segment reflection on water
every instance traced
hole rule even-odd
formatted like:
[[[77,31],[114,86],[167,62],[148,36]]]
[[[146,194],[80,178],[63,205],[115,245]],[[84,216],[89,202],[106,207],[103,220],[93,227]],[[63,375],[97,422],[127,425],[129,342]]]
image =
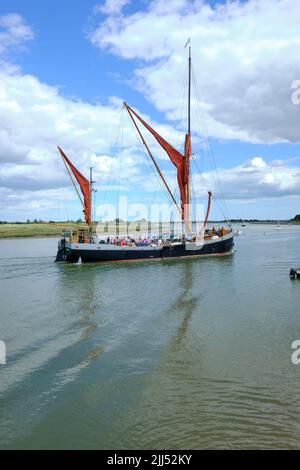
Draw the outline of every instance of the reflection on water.
[[[107,448],[144,448],[297,448],[299,444],[299,369],[290,362],[291,344],[299,333],[299,316],[295,307],[300,301],[299,283],[289,281],[289,267],[299,260],[299,228],[285,228],[277,234],[271,227],[246,227],[245,236],[236,240],[237,251],[233,257],[124,266],[74,265],[54,264],[53,259],[56,247],[56,240],[0,241],[1,294],[0,337],[7,343],[7,366],[0,368],[0,448]]]
[[[182,349],[183,342],[186,337],[188,333],[188,329],[192,316],[193,312],[196,308],[199,302],[200,296],[191,296],[191,292],[193,281],[192,260],[187,263],[183,263],[181,267],[182,275],[182,291],[177,297],[175,301],[170,307],[168,311],[171,313],[178,311],[182,313],[182,320],[180,323],[171,340],[171,349],[178,350]]]

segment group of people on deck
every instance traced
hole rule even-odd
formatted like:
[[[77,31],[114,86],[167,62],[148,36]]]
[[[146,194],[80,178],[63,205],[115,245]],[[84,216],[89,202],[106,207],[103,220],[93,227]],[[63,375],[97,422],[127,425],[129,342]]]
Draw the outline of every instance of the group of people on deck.
[[[136,239],[129,237],[107,237],[106,242],[107,244],[111,244],[119,246],[151,246],[153,243],[153,241],[149,239],[145,238],[140,238],[136,240]]]
[[[112,237],[107,237],[106,240],[101,240],[100,243],[110,244],[118,246],[135,246],[139,247],[148,246],[160,246],[169,245],[171,242],[171,240],[161,239],[157,240],[153,240],[149,238],[143,237],[136,239],[132,237],[128,236],[118,237],[120,236]],[[223,227],[219,229],[214,227],[210,229],[206,229],[204,237],[205,239],[209,239],[213,237],[222,237],[229,233],[229,230]],[[187,241],[195,241],[197,237],[186,237],[184,234],[180,240],[183,244]],[[91,243],[95,242],[92,239]]]
[[[213,236],[217,236],[222,237],[229,233],[229,230],[225,229],[227,228],[222,227],[219,229],[214,228],[216,227],[212,227],[212,229],[210,231],[210,235]]]

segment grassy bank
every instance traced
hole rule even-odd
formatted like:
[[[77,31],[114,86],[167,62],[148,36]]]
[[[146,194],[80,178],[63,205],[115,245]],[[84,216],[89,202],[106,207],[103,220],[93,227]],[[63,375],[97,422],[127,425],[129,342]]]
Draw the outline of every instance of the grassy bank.
[[[63,230],[67,227],[82,227],[83,223],[69,222],[64,222],[52,223],[44,222],[42,223],[0,223],[0,239],[6,238],[42,237],[61,236]],[[144,221],[142,222],[133,222],[128,225],[124,222],[120,222],[119,227],[119,234],[121,235],[129,233],[133,233],[137,236],[148,233],[148,223]],[[111,222],[108,224],[103,222],[103,223],[94,224],[93,231],[106,236],[116,235],[116,227],[115,223]],[[152,230],[159,231],[159,224],[152,223]],[[167,224],[164,230],[168,231]],[[97,230],[95,229],[97,224]]]
[[[0,238],[25,237],[37,237],[56,236],[60,236],[62,231],[60,224],[54,223],[43,223],[21,224],[8,223],[6,224],[0,224]]]
[[[56,223],[43,222],[39,223],[0,223],[0,239],[8,238],[40,237],[61,236],[63,229],[70,227],[82,227],[83,223],[69,222],[58,222]],[[127,234],[127,229],[132,233],[147,233],[148,225],[146,222],[132,222],[128,228],[126,223],[120,221],[119,228],[119,234]],[[103,223],[98,223],[97,232],[108,236],[116,233],[115,224],[111,221],[109,224]],[[153,225],[154,230],[157,226],[158,230],[158,224],[154,224]],[[96,224],[94,224],[93,231],[96,231]]]

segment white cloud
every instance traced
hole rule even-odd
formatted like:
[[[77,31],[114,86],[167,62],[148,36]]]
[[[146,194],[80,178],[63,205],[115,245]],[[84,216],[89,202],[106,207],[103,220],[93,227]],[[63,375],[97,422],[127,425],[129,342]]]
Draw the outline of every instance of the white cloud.
[[[251,161],[246,162],[243,166],[245,168],[265,168],[267,165],[265,161],[260,157],[255,157],[250,160]]]
[[[97,4],[94,8],[94,14],[101,13],[108,15],[116,15],[120,13],[125,5],[131,4],[131,0],[107,0],[102,4]]]
[[[83,173],[88,174],[88,167],[92,164],[99,189],[103,191],[120,189],[130,191],[134,188],[147,192],[155,192],[161,188],[148,166],[147,157],[141,150],[128,118],[124,115],[123,137],[117,137],[120,118],[119,100],[114,98],[109,106],[89,104],[64,98],[59,93],[59,89],[42,83],[35,77],[4,71],[0,71],[0,163],[1,211],[10,211],[17,210],[21,217],[22,213],[26,214],[25,206],[31,213],[36,209],[40,215],[55,207],[58,187],[69,188],[67,197],[72,197],[72,192],[67,175],[56,151],[56,144],[62,145],[74,163]],[[268,164],[261,156],[257,156],[239,166],[229,169],[219,169],[217,177],[213,171],[204,173],[205,185],[201,176],[194,176],[195,189],[203,197],[208,187],[218,196],[219,187],[215,184],[221,180],[223,192],[226,199],[241,200],[295,196],[300,197],[300,172],[299,168],[281,160],[275,160]],[[177,187],[174,168],[165,155],[154,145],[154,155],[166,160],[161,162],[171,188]],[[165,136],[170,136],[172,143],[179,139],[179,133],[170,127],[151,123]]]
[[[211,135],[221,138],[238,139],[254,142],[300,142],[299,123],[300,106],[293,105],[291,99],[291,83],[300,77],[300,63],[298,59],[300,42],[299,18],[300,14],[300,4],[291,0],[250,0],[246,2],[232,1],[212,7],[200,0],[156,0],[151,2],[146,10],[131,14],[109,15],[90,36],[92,43],[125,59],[138,59],[141,64],[135,71],[133,85],[143,92],[152,103],[170,119],[178,119],[179,98],[182,94],[181,86],[186,72],[186,59],[183,47],[188,37],[192,38],[194,72],[201,92],[202,107],[205,112],[205,120]],[[193,126],[197,124],[193,116]]]
[[[0,187],[3,191],[1,202],[1,210],[6,212],[12,210],[13,204],[18,212],[25,205],[30,209],[43,206],[46,212],[54,204],[49,201],[54,191],[61,187],[70,188],[69,180],[55,146],[60,145],[82,173],[89,174],[89,166],[93,165],[95,178],[100,191],[120,188],[124,190],[141,189],[149,174],[145,156],[126,111],[122,109],[120,100],[114,96],[108,105],[92,105],[81,101],[64,98],[60,95],[59,88],[47,85],[31,75],[23,75],[20,70],[0,70]],[[152,123],[164,136],[179,136],[170,126],[163,126]],[[166,158],[161,150],[156,152],[158,158]],[[143,116],[150,122],[149,117]],[[153,145],[154,151],[158,147]],[[41,191],[44,195],[41,199]]]
[[[210,188],[217,197],[221,197],[220,189],[222,189],[222,198],[238,201],[254,200],[259,201],[266,199],[294,197],[300,197],[300,171],[299,167],[290,165],[286,162],[279,165],[277,160],[268,163],[260,157],[256,157],[236,167],[228,169],[220,169],[204,173],[203,176],[197,175],[194,178],[195,187],[198,188],[198,194],[203,196],[206,188]],[[203,185],[203,177],[205,183]]]
[[[16,14],[9,14],[7,15],[0,16],[0,54],[6,53],[8,51],[12,48],[23,46],[26,41],[33,40],[34,34],[31,28],[26,24],[24,20],[20,15]]]
[[[60,144],[83,171],[87,169],[90,163],[91,156],[96,152],[98,156],[112,150],[115,143],[118,124],[120,120],[120,109],[112,106],[92,105],[84,102],[63,98],[59,93],[59,89],[42,83],[36,78],[30,75],[12,74],[0,71],[0,151],[1,171],[3,175],[19,174],[24,176],[24,185],[27,175],[41,180],[44,172],[45,177],[55,176],[51,172],[57,161],[56,145]],[[136,145],[136,139],[128,120],[123,124],[127,137],[126,146]]]

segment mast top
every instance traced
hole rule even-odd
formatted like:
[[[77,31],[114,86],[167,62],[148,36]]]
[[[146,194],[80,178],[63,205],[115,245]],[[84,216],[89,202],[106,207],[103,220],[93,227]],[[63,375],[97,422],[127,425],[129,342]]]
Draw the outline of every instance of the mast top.
[[[184,47],[186,48],[189,44],[190,46],[191,41],[191,37],[190,39],[189,37]]]
[[[189,69],[188,78],[188,133],[190,136],[191,130],[191,38],[189,38],[185,45],[185,49],[188,45],[189,47],[189,54],[188,65]]]

